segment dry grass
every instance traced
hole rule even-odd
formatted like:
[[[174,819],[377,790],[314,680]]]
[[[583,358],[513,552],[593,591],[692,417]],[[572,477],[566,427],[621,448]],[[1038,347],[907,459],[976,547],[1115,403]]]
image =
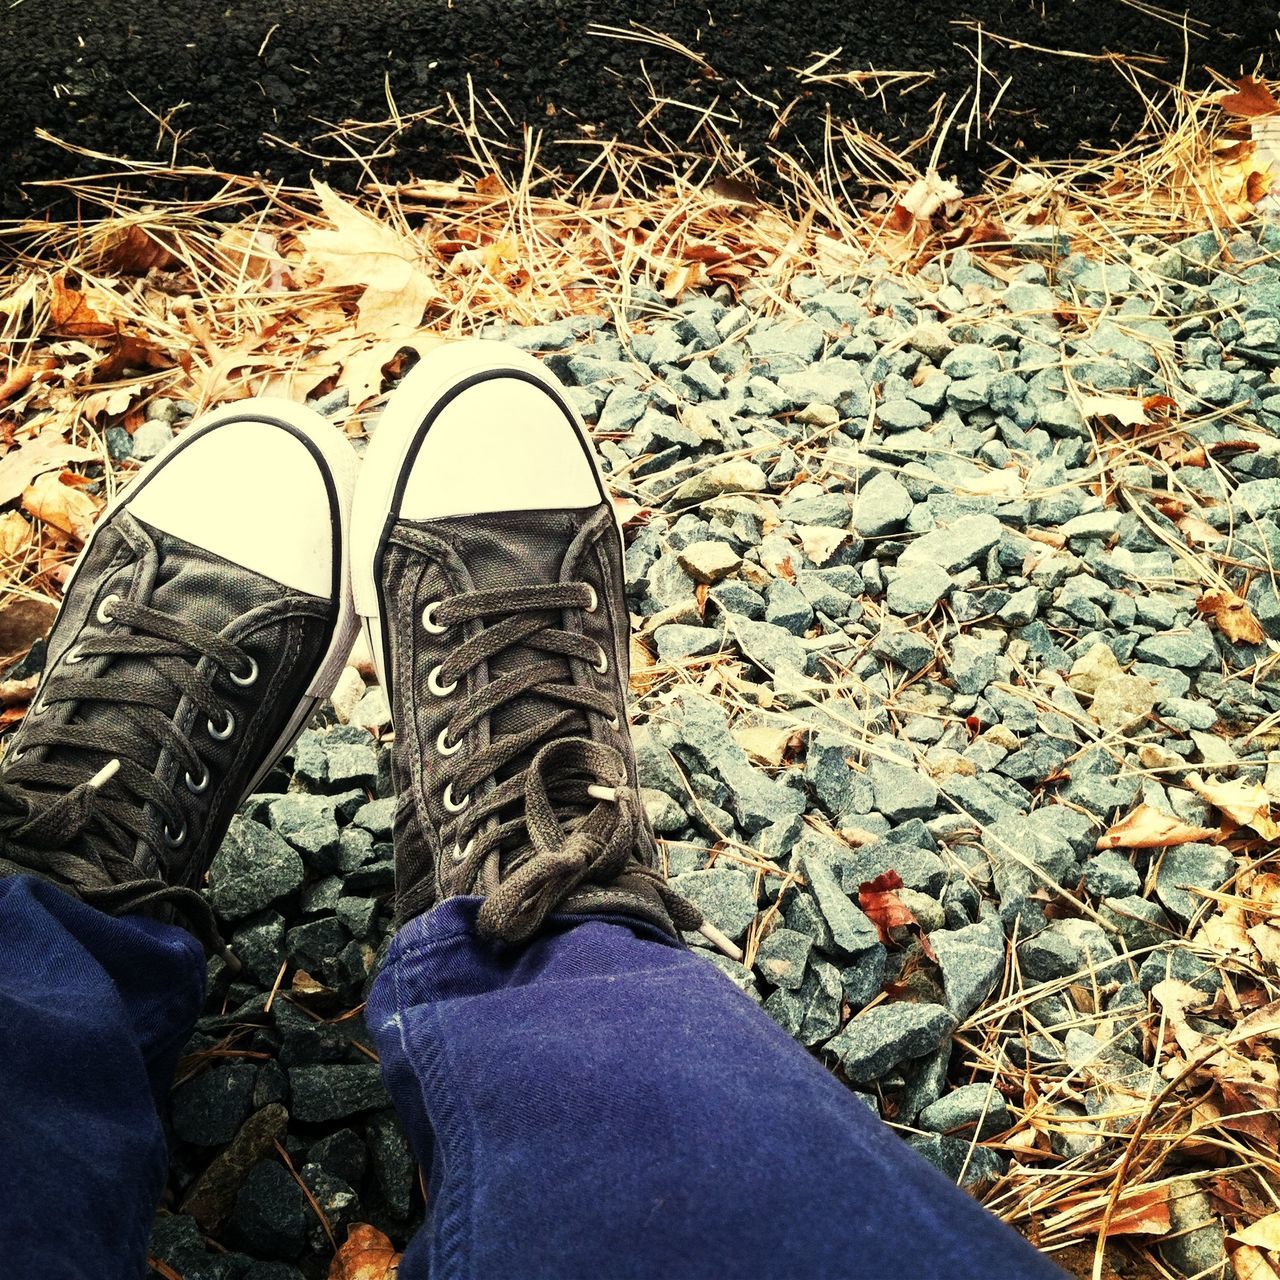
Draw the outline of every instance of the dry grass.
[[[1216,95],[1151,85],[1141,64],[1125,68],[1152,95],[1146,140],[1082,163],[1033,169],[1008,164],[981,194],[964,198],[929,168],[943,130],[964,126],[963,103],[937,113],[935,133],[901,155],[833,120],[824,164],[812,172],[779,155],[780,184],[764,200],[742,174],[688,158],[678,137],[666,155],[602,144],[572,183],[555,173],[533,137],[506,128],[495,105],[470,102],[445,127],[469,154],[458,182],[366,183],[358,208],[320,191],[282,189],[222,174],[219,193],[197,203],[129,195],[108,156],[101,176],[68,184],[84,211],[77,221],[6,228],[15,259],[0,281],[0,465],[20,477],[0,522],[0,583],[5,599],[55,597],[81,539],[74,516],[31,498],[36,441],[60,440],[89,451],[102,469],[100,486],[84,486],[84,456],[59,461],[59,485],[94,510],[129,476],[109,464],[103,435],[111,426],[135,430],[156,398],[182,398],[197,409],[262,392],[300,396],[346,387],[353,403],[345,428],[355,438],[379,407],[385,377],[432,343],[501,322],[524,325],[579,314],[604,316],[624,334],[646,323],[634,291],[643,284],[673,299],[701,289],[752,290],[758,312],[789,314],[791,279],[815,271],[835,278],[909,271],[967,248],[998,278],[1017,268],[1008,245],[1031,231],[1054,231],[1103,258],[1135,234],[1167,241],[1214,225],[1224,233],[1249,213],[1267,181]],[[990,1206],[1050,1251],[1087,1246],[1093,1276],[1107,1275],[1104,1255],[1122,1239],[1146,1246],[1162,1237],[1171,1201],[1203,1189],[1233,1227],[1260,1220],[1280,1206],[1280,1122],[1276,1118],[1276,956],[1256,941],[1280,912],[1269,875],[1270,849],[1244,831],[1234,845],[1252,858],[1230,889],[1205,907],[1187,945],[1221,969],[1225,992],[1201,1012],[1170,986],[1154,1010],[1105,1011],[1096,973],[1030,986],[1011,961],[998,995],[957,1031],[954,1065],[1010,1102],[1017,1124],[991,1144],[1010,1158],[1010,1174],[986,1194]],[[680,684],[698,684],[746,724],[751,717],[793,731],[820,717],[846,734],[859,766],[875,751],[852,669],[862,654],[855,644],[822,655],[828,677],[783,706],[727,658],[659,665],[639,646],[635,686],[645,708]],[[1011,1058],[1007,1043],[1068,1030],[1041,1024],[1036,1006],[1058,992],[1102,1040],[1139,1046],[1142,1076],[1111,1077],[1097,1060],[1072,1067]],[[1097,484],[1139,459],[1178,485],[1175,463],[1190,446],[1183,421],[1123,428],[1096,425]],[[389,121],[334,126],[327,138],[358,169],[385,151],[407,124],[390,103]],[[1230,554],[1207,555],[1152,518],[1140,494],[1136,506],[1209,588],[1240,583]],[[800,453],[811,474],[860,475],[871,462],[833,439],[819,429]],[[773,881],[788,875],[748,847],[722,837],[715,853]],[[425,292],[417,321],[396,317],[394,280]],[[1010,690],[1047,709],[1053,692],[1026,672]],[[352,250],[338,263],[314,234],[338,224]],[[1089,904],[1053,885],[1053,911],[1093,917]],[[895,688],[892,714],[918,713],[913,677]],[[1090,722],[1075,725],[1079,745],[1118,746]],[[842,75],[828,57],[801,71],[811,83]],[[1079,310],[1062,316],[1070,332],[1086,332],[1102,317]],[[630,520],[646,519],[621,476],[618,493]],[[903,86],[887,71],[867,80],[869,93]],[[151,176],[180,182],[195,172],[152,165]],[[772,919],[766,913],[748,938],[748,961]],[[599,32],[668,46],[655,32]],[[211,1054],[242,1054],[232,1035]],[[378,289],[387,325],[371,325]],[[1153,762],[1150,775],[1169,781],[1170,764]],[[22,712],[0,700],[0,722]]]

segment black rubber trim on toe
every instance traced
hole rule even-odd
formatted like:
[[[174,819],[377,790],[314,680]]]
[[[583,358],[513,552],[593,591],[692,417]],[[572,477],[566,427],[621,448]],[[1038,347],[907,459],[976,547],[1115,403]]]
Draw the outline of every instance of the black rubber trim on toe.
[[[565,416],[567,425],[571,428],[600,490],[600,501],[608,501],[584,428],[579,426],[575,413],[557,388],[524,369],[493,367],[469,375],[450,386],[429,409],[401,456],[400,470],[374,556],[373,573],[377,594],[381,627],[382,666],[387,682],[386,694],[390,703],[392,697],[389,634],[382,568],[386,547],[394,527],[400,518],[400,507],[414,461],[425,437],[442,412],[462,393],[481,383],[498,378],[520,381],[534,386],[548,395]]]

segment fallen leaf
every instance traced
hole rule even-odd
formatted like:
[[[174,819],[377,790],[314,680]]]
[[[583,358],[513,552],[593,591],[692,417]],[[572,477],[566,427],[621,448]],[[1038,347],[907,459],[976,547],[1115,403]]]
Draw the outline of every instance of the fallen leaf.
[[[71,287],[66,283],[66,275],[63,273],[53,277],[50,316],[54,329],[61,335],[71,337],[106,337],[115,334],[117,328],[116,324],[103,318],[90,303],[85,293]]]
[[[36,597],[10,595],[0,606],[0,665],[26,653],[36,641],[46,635],[57,612],[57,605],[49,600]]]
[[[1122,1235],[1164,1235],[1171,1229],[1170,1208],[1170,1189],[1168,1185],[1138,1188],[1121,1196],[1107,1225],[1106,1237]],[[1081,1230],[1096,1232],[1101,1229],[1102,1222],[1101,1217],[1087,1226],[1082,1225]]]
[[[1241,1243],[1255,1248],[1270,1251],[1280,1251],[1280,1211],[1268,1215],[1232,1234],[1232,1238]]]
[[[707,272],[703,263],[694,261],[682,264],[669,270],[664,278],[661,292],[664,298],[673,301],[680,299],[686,291],[701,287],[707,283]]]
[[[177,258],[151,231],[135,223],[120,227],[112,227],[94,246],[100,264],[103,268],[125,275],[144,275],[152,269],[167,270],[177,263]]]
[[[429,303],[439,296],[437,288],[423,268],[413,241],[340,197],[322,182],[315,182],[315,191],[331,228],[305,231],[298,235],[308,259],[318,271],[325,285],[332,288],[360,288],[362,292],[358,305],[358,333],[382,335],[397,328],[417,329]]]
[[[394,1280],[400,1259],[388,1237],[369,1224],[355,1223],[350,1226],[346,1241],[336,1253],[330,1267],[328,1280]]]
[[[913,913],[897,896],[896,891],[904,886],[901,876],[891,868],[871,880],[860,885],[858,896],[861,909],[876,926],[882,942],[886,945],[892,945],[891,929],[906,927],[920,939],[922,949],[929,958],[936,961],[936,956],[923,928]]]
[[[86,448],[70,444],[57,432],[49,431],[23,442],[0,459],[0,506],[6,505],[19,497],[35,477],[46,471],[63,467],[67,462],[99,460],[99,454]]]
[[[1215,779],[1207,782],[1195,774],[1189,774],[1186,780],[1189,787],[1240,825],[1252,828],[1259,835],[1272,840],[1280,838],[1280,824],[1270,817],[1270,797],[1260,783],[1251,783],[1241,779],[1225,781]]]
[[[1217,830],[1193,826],[1172,815],[1145,804],[1140,804],[1132,812],[1101,835],[1096,842],[1096,849],[1101,850],[1117,848],[1154,848],[1213,839],[1220,834]]]
[[[40,675],[33,675],[25,678],[0,681],[0,708],[6,709],[26,706],[38,687],[40,679]]]
[[[1235,1280],[1276,1280],[1277,1275],[1262,1252],[1250,1245],[1242,1244],[1231,1255],[1231,1264],[1234,1272]]]
[[[798,531],[799,540],[806,557],[814,564],[820,566],[825,565],[833,555],[851,536],[849,531],[826,526],[802,526]]]
[[[1225,590],[1205,594],[1196,603],[1197,611],[1203,616],[1212,617],[1220,630],[1231,642],[1255,645],[1263,642],[1266,636],[1256,617],[1245,600],[1236,594]]]
[[[31,544],[31,527],[21,514],[14,510],[0,514],[0,563],[14,561],[24,554]]]
[[[762,765],[776,767],[782,765],[792,738],[792,729],[761,725],[734,729],[732,736],[755,762]]]
[[[1280,112],[1280,106],[1266,82],[1246,76],[1233,82],[1235,86],[1234,92],[1225,93],[1219,100],[1219,105],[1227,114],[1247,118],[1254,118],[1266,116]]]
[[[81,542],[87,539],[101,505],[100,501],[84,491],[63,483],[59,475],[50,472],[39,476],[22,494],[23,507],[34,517]]]
[[[1081,410],[1086,417],[1096,417],[1105,416],[1113,418],[1120,423],[1127,426],[1149,425],[1151,421],[1144,402],[1140,399],[1115,395],[1090,395],[1082,397]]]

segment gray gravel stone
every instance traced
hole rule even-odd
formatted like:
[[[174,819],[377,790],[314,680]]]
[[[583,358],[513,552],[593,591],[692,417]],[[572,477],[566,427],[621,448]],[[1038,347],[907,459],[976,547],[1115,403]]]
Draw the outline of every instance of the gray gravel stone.
[[[950,527],[925,534],[910,543],[901,558],[900,564],[933,564],[953,574],[980,562],[1000,542],[1001,524],[994,516],[986,515],[961,516]]]
[[[1013,1127],[1014,1119],[1003,1096],[987,1084],[975,1083],[957,1088],[923,1109],[916,1120],[917,1127],[936,1133],[951,1134],[969,1140],[984,1141]]]
[[[887,604],[896,614],[903,615],[928,614],[941,599],[945,597],[953,585],[950,575],[942,568],[934,564],[920,563],[900,572],[889,582],[886,597]]]
[[[801,858],[801,866],[824,919],[830,931],[833,949],[847,957],[871,950],[879,945],[879,935],[875,926],[845,892],[837,875],[830,865],[820,854],[808,853]]]
[[[670,882],[673,888],[694,903],[712,923],[734,942],[740,941],[756,917],[757,905],[751,876],[737,869],[715,867],[674,876]]]
[[[852,1019],[826,1046],[827,1051],[837,1056],[841,1070],[852,1083],[866,1083],[877,1079],[899,1064],[933,1051],[951,1032],[955,1024],[948,1010],[937,1004],[899,1003],[879,1005]]]
[[[933,781],[914,768],[875,758],[869,763],[868,774],[874,792],[876,809],[894,824],[913,818],[931,818],[936,815],[938,804],[938,790]]]
[[[907,489],[888,472],[877,472],[861,484],[853,505],[851,521],[852,527],[864,537],[881,537],[900,530],[905,524],[912,511],[914,503]]]
[[[813,944],[813,939],[805,934],[784,927],[775,929],[764,939],[757,952],[756,967],[763,979],[772,985],[789,989],[797,989],[802,983]]]
[[[942,972],[947,1006],[958,1021],[964,1021],[995,989],[1005,968],[1005,938],[998,921],[993,919],[951,930],[930,933],[930,941]]]
[[[233,817],[226,836],[210,866],[209,877],[209,899],[216,912],[225,920],[234,921],[256,913],[299,888],[304,879],[304,868],[298,853],[277,833],[260,824],[237,815]]]
[[[1180,920],[1186,922],[1206,907],[1207,901],[1203,895],[1192,892],[1197,889],[1211,892],[1221,888],[1236,870],[1235,860],[1227,851],[1212,845],[1192,843],[1172,846],[1163,851],[1156,879],[1156,893],[1167,910]]]
[[[378,1065],[374,1063],[340,1064],[326,1064],[295,1065],[288,1071],[291,1094],[291,1113],[296,1119],[309,1123],[322,1123],[346,1118],[368,1110],[387,1106],[388,1099],[382,1083]]]

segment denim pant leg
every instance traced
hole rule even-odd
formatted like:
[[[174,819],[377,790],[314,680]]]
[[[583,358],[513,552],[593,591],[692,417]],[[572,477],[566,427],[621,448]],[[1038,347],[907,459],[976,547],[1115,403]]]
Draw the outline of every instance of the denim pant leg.
[[[400,1280],[453,1277],[582,1280],[802,1277],[806,1280],[1049,1280],[1063,1273],[916,1155],[712,966],[692,954],[623,924],[604,920],[563,921],[522,949],[499,949],[475,934],[476,899],[452,899],[400,930],[366,1009],[388,1086],[429,1178],[428,1223],[406,1250]]]
[[[178,1057],[204,1002],[205,960],[199,943],[184,929],[139,917],[112,918],[34,878],[0,879],[0,1166],[0,1271],[9,1276],[56,1276],[60,1280],[137,1280],[144,1272],[149,1231],[163,1187],[168,1159],[158,1106],[169,1090]]]

